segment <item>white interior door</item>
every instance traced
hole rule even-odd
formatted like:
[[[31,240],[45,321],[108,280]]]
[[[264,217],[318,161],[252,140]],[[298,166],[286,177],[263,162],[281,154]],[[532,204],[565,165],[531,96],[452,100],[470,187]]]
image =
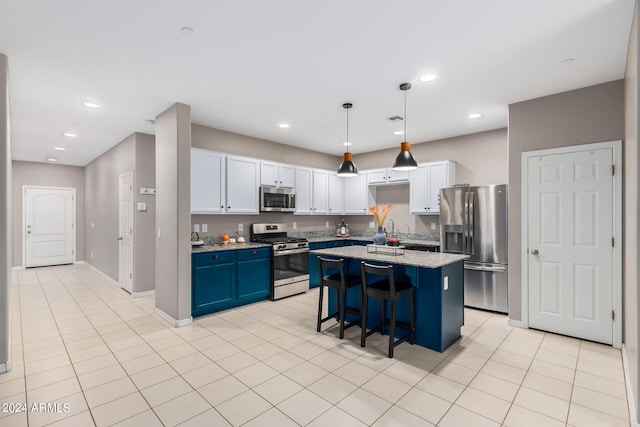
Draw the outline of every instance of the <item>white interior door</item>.
[[[122,288],[131,293],[133,288],[133,240],[132,236],[133,230],[133,176],[132,171],[119,176],[119,234],[118,238],[119,244],[119,283]]]
[[[613,336],[613,322],[612,317],[614,280],[612,239],[614,235],[613,224],[613,179],[612,174],[613,152],[611,148],[529,157],[527,161],[528,265],[529,309],[529,325],[535,328],[600,342],[612,344]]]
[[[23,214],[25,258],[24,263],[25,267],[31,267],[66,264],[75,262],[75,189],[69,188],[25,187],[23,193]]]

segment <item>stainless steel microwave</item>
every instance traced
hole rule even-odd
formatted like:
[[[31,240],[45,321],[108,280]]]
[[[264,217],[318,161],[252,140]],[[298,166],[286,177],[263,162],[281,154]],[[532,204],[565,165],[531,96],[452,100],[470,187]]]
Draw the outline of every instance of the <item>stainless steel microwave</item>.
[[[296,206],[296,193],[295,189],[278,188],[263,186],[260,189],[260,210],[264,212],[295,212]]]

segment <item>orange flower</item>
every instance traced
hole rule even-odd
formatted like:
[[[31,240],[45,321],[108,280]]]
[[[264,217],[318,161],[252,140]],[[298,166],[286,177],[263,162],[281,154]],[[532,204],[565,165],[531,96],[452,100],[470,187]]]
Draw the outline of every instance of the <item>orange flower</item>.
[[[393,204],[388,204],[383,207],[379,207],[375,205],[370,206],[369,209],[373,216],[377,226],[383,226],[389,213],[393,208]]]

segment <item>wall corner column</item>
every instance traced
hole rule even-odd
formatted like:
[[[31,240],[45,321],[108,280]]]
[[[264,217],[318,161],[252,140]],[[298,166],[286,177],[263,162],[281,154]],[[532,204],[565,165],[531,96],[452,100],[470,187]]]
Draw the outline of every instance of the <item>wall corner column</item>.
[[[11,148],[10,125],[9,88],[9,69],[7,56],[0,54],[0,374],[11,369],[11,287],[11,179]]]
[[[191,138],[191,109],[188,105],[177,103],[156,117],[156,232],[155,257],[156,313],[175,326],[181,326],[191,323],[191,256],[190,233],[191,222],[190,211],[190,160]]]

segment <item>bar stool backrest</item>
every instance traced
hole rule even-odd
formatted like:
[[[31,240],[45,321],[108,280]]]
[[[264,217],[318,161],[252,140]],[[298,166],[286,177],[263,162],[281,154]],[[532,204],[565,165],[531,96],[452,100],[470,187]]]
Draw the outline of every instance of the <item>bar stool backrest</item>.
[[[324,270],[336,269],[339,271],[341,283],[345,284],[344,259],[331,259],[319,257],[318,258],[319,277],[322,283],[325,279]]]
[[[376,281],[369,281],[368,276],[375,276],[384,277],[389,284],[389,289],[391,294],[395,294],[396,291],[393,270],[393,265],[384,266],[372,265],[362,261],[361,266],[362,280],[363,288],[363,292],[370,283],[374,283]]]

